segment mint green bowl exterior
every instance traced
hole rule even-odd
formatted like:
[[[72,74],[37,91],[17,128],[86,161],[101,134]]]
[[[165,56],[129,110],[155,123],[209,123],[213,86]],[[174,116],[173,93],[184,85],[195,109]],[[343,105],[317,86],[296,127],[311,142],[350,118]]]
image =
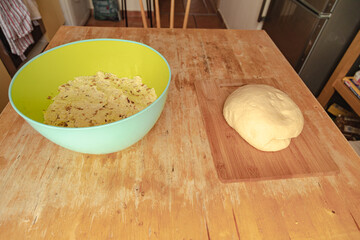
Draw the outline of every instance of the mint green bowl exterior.
[[[148,133],[158,120],[164,107],[171,78],[171,73],[169,64],[163,56],[155,50],[148,46],[143,44],[131,41],[115,39],[95,39],[75,42],[59,46],[41,54],[24,65],[15,75],[10,85],[9,92],[10,103],[18,114],[22,117],[37,131],[45,137],[55,143],[65,148],[78,152],[92,154],[106,154],[116,152],[124,149],[132,145],[141,139]],[[90,127],[78,128],[57,127],[44,124],[35,117],[33,117],[31,111],[26,114],[26,110],[32,106],[25,106],[27,101],[21,97],[20,91],[21,87],[17,80],[22,71],[26,70],[28,75],[32,76],[31,69],[33,61],[41,61],[41,58],[54,51],[62,51],[62,48],[70,46],[76,49],[76,44],[84,45],[91,44],[89,51],[101,51],[99,50],[94,50],[94,43],[96,47],[97,41],[100,45],[113,44],[114,46],[118,43],[124,45],[119,48],[126,47],[134,47],[140,58],[139,62],[150,61],[134,66],[129,66],[130,72],[134,75],[142,75],[141,65],[151,69],[145,69],[143,74],[154,75],[151,71],[161,71],[162,77],[156,78],[150,76],[158,83],[154,83],[158,98],[153,103],[143,110],[127,118],[111,123],[103,125]],[[162,63],[159,70],[151,58],[155,58]],[[106,71],[116,74],[120,77],[125,77],[118,74],[115,70],[107,69],[105,64]],[[121,59],[122,55],[121,51],[112,53]],[[37,84],[35,75],[27,81],[34,81],[35,86]],[[61,63],[54,63],[59,65],[59,71],[67,71],[61,68]],[[146,83],[149,87],[153,87],[151,81]],[[157,87],[160,81],[166,81],[161,83],[162,87]],[[141,59],[141,57],[147,58],[147,54],[152,56],[147,59]],[[87,75],[87,73],[73,76],[73,77]],[[49,95],[51,93],[44,93],[44,96]],[[27,95],[31,97],[31,94],[23,94]],[[145,55],[141,52],[147,52]],[[72,50],[76,55],[76,51]],[[35,115],[39,115],[38,111]],[[158,92],[157,88],[161,89]],[[21,79],[20,82],[25,80]]]
[[[155,103],[154,103],[142,111],[125,119],[112,123],[98,126],[81,128],[75,128],[55,127],[43,124],[29,119],[25,119],[32,127],[45,137],[57,144],[63,147],[77,152],[93,154],[104,154],[116,152],[124,149],[134,144],[144,137],[152,128],[158,119],[163,109],[166,99],[166,95],[164,95]]]

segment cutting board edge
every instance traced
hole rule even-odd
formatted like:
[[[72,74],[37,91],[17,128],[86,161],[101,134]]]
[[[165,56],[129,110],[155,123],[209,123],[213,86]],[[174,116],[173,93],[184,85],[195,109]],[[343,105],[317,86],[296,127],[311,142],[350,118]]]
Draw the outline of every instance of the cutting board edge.
[[[320,172],[305,173],[301,174],[287,175],[283,175],[267,177],[250,178],[236,179],[232,179],[228,180],[221,177],[217,171],[216,170],[218,178],[222,183],[226,184],[230,183],[249,182],[263,181],[282,180],[286,180],[290,179],[315,177],[332,176],[336,176],[341,172],[336,164],[337,168],[337,169],[332,171]]]

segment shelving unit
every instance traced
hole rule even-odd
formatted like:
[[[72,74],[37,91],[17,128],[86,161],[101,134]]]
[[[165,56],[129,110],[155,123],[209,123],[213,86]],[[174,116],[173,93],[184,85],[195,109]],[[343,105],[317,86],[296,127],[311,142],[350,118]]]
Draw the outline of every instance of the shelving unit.
[[[336,90],[360,117],[360,101],[343,82],[342,80],[346,75],[349,71],[352,66],[359,56],[360,54],[360,31],[359,31],[349,47],[332,75],[322,91],[317,99],[324,108],[327,106],[328,102]]]
[[[351,107],[360,117],[360,100],[345,84],[341,81],[336,81],[333,87],[343,98]]]

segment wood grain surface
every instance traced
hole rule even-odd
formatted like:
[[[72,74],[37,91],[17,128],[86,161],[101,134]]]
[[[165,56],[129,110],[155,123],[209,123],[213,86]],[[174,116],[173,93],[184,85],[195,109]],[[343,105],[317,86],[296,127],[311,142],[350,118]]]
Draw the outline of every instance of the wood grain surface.
[[[156,49],[166,57],[172,69],[172,78],[164,111],[154,128],[140,141],[126,150],[108,155],[89,155],[76,153],[58,146],[47,140],[30,127],[8,104],[0,116],[0,239],[360,239],[360,160],[351,147],[264,31],[219,30],[143,29],[76,27],[61,27],[50,43],[49,48],[77,40],[97,38],[121,38],[145,43]],[[339,174],[332,176],[319,176],[302,178],[244,182],[224,184],[218,179],[211,152],[194,85],[197,80],[217,84],[235,82],[239,79],[261,79],[270,78],[288,82],[286,92],[292,96],[298,94],[310,104],[302,109],[309,118],[317,120],[314,136],[318,136],[324,148],[339,167]]]
[[[249,144],[232,128],[227,123],[223,116],[223,107],[227,97],[240,86],[248,84],[264,84],[272,86],[285,92],[292,88],[303,87],[280,79],[239,79],[235,82],[218,84],[210,83],[201,80],[195,82],[195,86],[209,141],[215,166],[219,177],[221,181],[226,182],[301,177],[319,175],[333,174],[338,173],[339,169],[331,156],[324,147],[320,134],[314,134],[318,128],[319,117],[312,115],[312,98],[307,98],[301,94],[297,94],[290,96],[297,104],[304,114],[304,127],[300,135],[296,138],[292,139],[288,148],[275,152],[264,152],[256,149]]]

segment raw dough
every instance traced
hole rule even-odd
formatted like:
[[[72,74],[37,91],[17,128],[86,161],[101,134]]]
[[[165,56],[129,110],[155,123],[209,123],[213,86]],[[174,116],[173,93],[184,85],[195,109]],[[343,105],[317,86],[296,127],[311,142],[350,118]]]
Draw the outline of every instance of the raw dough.
[[[300,109],[298,107],[287,94],[271,86],[259,84],[251,84],[240,87],[231,94],[227,99],[224,105],[223,114],[228,124],[238,132],[243,139],[256,148],[263,151],[278,151],[284,149],[290,144],[291,138],[297,137],[302,131],[304,123],[304,119]]]

